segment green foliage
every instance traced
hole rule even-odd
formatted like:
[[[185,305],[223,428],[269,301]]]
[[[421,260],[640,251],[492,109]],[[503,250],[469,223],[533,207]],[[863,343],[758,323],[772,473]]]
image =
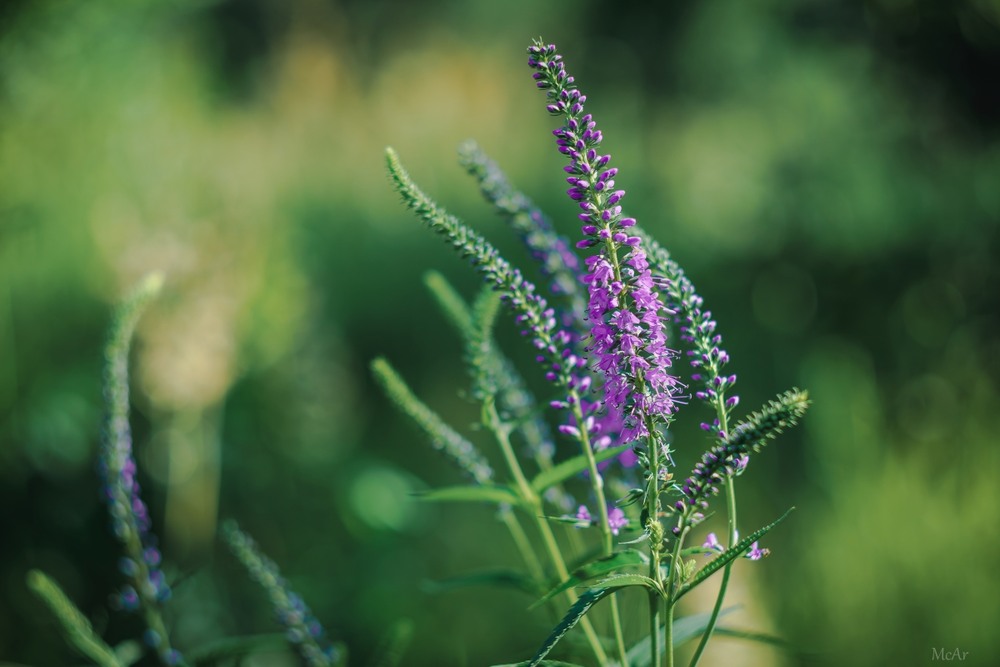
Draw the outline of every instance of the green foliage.
[[[531,487],[535,492],[540,494],[549,488],[562,483],[578,475],[588,469],[588,457],[584,455],[579,455],[561,462],[548,470],[542,471],[531,480]],[[629,449],[631,445],[620,445],[602,450],[594,454],[595,461],[599,463],[613,459]]]
[[[479,485],[477,486],[459,486],[445,487],[422,492],[417,496],[420,500],[428,502],[481,502],[505,505],[520,505],[523,499],[510,487],[499,485]]]
[[[90,623],[74,604],[69,600],[60,588],[50,577],[38,570],[31,570],[27,576],[27,584],[49,608],[59,622],[64,636],[70,645],[102,667],[127,667],[119,658],[113,649],[104,642],[94,631]]]
[[[601,588],[588,590],[582,594],[548,636],[543,643],[534,657],[527,663],[529,667],[536,667],[541,664],[548,654],[569,630],[579,623],[596,603],[614,592],[614,588]]]
[[[745,537],[701,568],[690,582],[678,590],[674,597],[675,602],[691,591],[699,584],[720,569],[727,565],[747,552],[753,543],[757,541],[785,519],[795,508],[789,509],[776,520]]]
[[[648,565],[648,556],[637,550],[631,549],[624,551],[618,552],[610,556],[602,556],[575,569],[572,573],[570,578],[558,584],[547,592],[544,596],[534,603],[531,607],[537,607],[565,591],[591,583],[596,579],[610,573],[619,572],[626,568],[643,565]],[[605,585],[602,580],[601,585]]]
[[[675,645],[681,645],[701,635],[712,621],[712,613],[707,612],[691,615],[674,620],[672,628],[673,640]],[[651,640],[649,636],[645,636],[636,643],[628,650],[627,657],[631,667],[649,667],[651,662]],[[732,606],[721,611],[718,617],[722,617],[738,610],[739,606]],[[664,629],[660,626],[658,642],[662,645],[665,639]]]
[[[488,461],[477,451],[476,447],[443,421],[439,416],[417,398],[401,377],[384,358],[376,358],[371,363],[371,371],[383,388],[388,396],[401,411],[412,419],[424,432],[435,449],[447,455],[449,459],[479,484],[488,484],[494,475]]]
[[[538,582],[531,576],[521,571],[503,568],[479,571],[427,582],[422,587],[429,592],[440,593],[469,587],[486,586],[519,590],[532,595],[536,595],[540,592]]]
[[[377,654],[371,663],[372,667],[397,667],[402,662],[405,652],[412,641],[415,629],[414,622],[408,619],[402,619],[392,624],[383,638]]]

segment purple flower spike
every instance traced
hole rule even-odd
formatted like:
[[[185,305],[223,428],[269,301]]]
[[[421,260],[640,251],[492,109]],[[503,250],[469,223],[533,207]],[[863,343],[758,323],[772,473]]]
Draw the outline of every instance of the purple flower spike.
[[[537,43],[529,48],[529,64],[546,84],[550,112],[554,106],[566,123],[553,132],[559,150],[571,159],[567,167],[568,197],[579,204],[585,238],[576,245],[581,248],[600,247],[600,252],[586,259],[588,273],[582,277],[588,289],[588,315],[591,325],[590,351],[596,360],[593,366],[604,374],[604,408],[624,417],[619,441],[623,444],[648,436],[651,423],[668,423],[676,409],[675,399],[681,384],[668,371],[675,353],[667,347],[663,320],[671,314],[661,302],[640,238],[627,235],[623,230],[636,224],[634,219],[622,217],[620,202],[625,195],[625,190],[615,188],[616,167],[606,168],[611,158],[599,150],[603,137],[591,115],[584,113],[585,98],[575,86],[554,46]]]

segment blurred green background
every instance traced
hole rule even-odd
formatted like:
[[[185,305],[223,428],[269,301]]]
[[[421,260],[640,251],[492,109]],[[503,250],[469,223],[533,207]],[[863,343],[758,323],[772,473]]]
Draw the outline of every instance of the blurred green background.
[[[170,608],[180,649],[214,637],[272,631],[268,601],[213,538],[219,518],[236,518],[280,565],[333,635],[364,665],[394,620],[413,619],[414,641],[404,665],[482,665],[527,658],[545,635],[550,620],[516,592],[489,590],[429,594],[426,581],[510,561],[515,552],[487,507],[426,507],[410,502],[412,491],[461,480],[381,398],[366,369],[370,358],[384,353],[431,406],[478,439],[457,342],[420,282],[427,268],[440,269],[469,297],[477,289],[473,272],[403,210],[384,173],[382,147],[393,144],[419,183],[520,262],[524,256],[455,162],[455,146],[472,136],[573,236],[577,231],[541,96],[532,86],[523,50],[537,34],[559,44],[606,136],[633,214],[673,251],[717,315],[748,410],[791,385],[809,388],[815,404],[802,426],[764,451],[741,480],[741,526],[750,531],[795,504],[799,510],[768,538],[769,560],[737,567],[734,597],[745,605],[731,624],[785,636],[791,651],[717,639],[703,665],[929,665],[934,646],[970,651],[965,664],[992,665],[1000,661],[1000,564],[998,246],[1000,194],[1000,3],[995,0],[714,0],[660,3],[274,0],[20,1],[0,7],[0,631],[0,660],[36,665],[79,663],[23,581],[29,567],[50,572],[111,642],[135,635],[137,619],[107,610],[118,553],[99,501],[93,462],[99,439],[101,346],[112,303],[148,270],[165,270],[168,285],[143,320],[134,360],[134,428],[144,487],[176,586]],[[696,424],[707,416],[695,405],[676,428],[680,462],[686,468],[706,444]],[[645,628],[645,603],[637,599],[625,618],[634,636]],[[269,653],[251,664],[295,664],[289,654]],[[508,351],[528,358],[516,335],[504,331]],[[690,602],[687,612],[710,608],[708,594]]]

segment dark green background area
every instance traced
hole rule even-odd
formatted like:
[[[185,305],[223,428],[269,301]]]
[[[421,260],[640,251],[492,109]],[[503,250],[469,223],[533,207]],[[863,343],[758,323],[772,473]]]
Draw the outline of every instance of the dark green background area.
[[[412,619],[415,637],[404,665],[482,665],[526,659],[546,635],[550,619],[520,593],[487,588],[432,595],[427,581],[515,561],[515,550],[488,507],[425,506],[411,501],[413,492],[462,480],[382,398],[367,370],[371,358],[385,354],[428,404],[490,453],[462,365],[459,343],[421,282],[425,271],[437,268],[471,299],[476,275],[403,209],[384,172],[383,147],[392,144],[419,183],[521,265],[529,261],[456,163],[455,147],[474,137],[571,238],[579,232],[541,95],[532,84],[524,49],[538,34],[559,45],[613,154],[627,208],[684,266],[719,322],[747,411],[792,385],[809,389],[814,405],[802,425],[767,448],[740,480],[740,525],[747,533],[795,505],[798,510],[767,539],[770,559],[736,568],[734,627],[778,633],[793,647],[785,652],[717,638],[703,665],[930,665],[933,647],[970,651],[966,664],[997,664],[1000,618],[998,453],[1000,142],[1000,4],[995,0],[793,0],[674,2],[406,2],[16,1],[0,8],[0,647],[0,660],[41,666],[79,663],[23,580],[33,566],[50,573],[111,643],[135,636],[138,620],[110,609],[118,552],[100,503],[94,461],[101,431],[101,345],[113,303],[150,269],[166,272],[166,288],[141,324],[133,365],[134,426],[140,474],[176,589],[168,610],[181,650],[215,637],[273,631],[267,600],[213,537],[217,520],[235,517],[279,564],[332,634],[364,665],[394,621]],[[680,417],[674,437],[682,470],[708,445],[697,425],[708,413],[694,404]],[[548,392],[509,320],[500,339],[543,397]],[[637,638],[645,626],[645,602],[625,596],[627,632]],[[247,664],[295,664],[288,654],[268,653]],[[690,600],[685,613],[710,608],[709,596]]]

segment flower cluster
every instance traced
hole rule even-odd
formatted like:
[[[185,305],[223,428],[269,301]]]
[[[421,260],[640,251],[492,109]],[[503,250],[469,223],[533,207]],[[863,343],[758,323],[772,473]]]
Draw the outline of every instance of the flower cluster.
[[[717,324],[710,311],[703,310],[703,300],[683,270],[670,256],[669,252],[637,226],[635,232],[643,238],[648,251],[648,258],[655,273],[666,278],[666,299],[673,314],[673,319],[679,330],[681,340],[691,346],[687,353],[694,371],[691,376],[692,381],[701,384],[702,388],[694,392],[695,397],[710,404],[713,408],[725,410],[727,415],[739,402],[739,397],[735,395],[724,398],[726,390],[736,383],[736,374],[724,375],[724,367],[729,361],[729,354],[721,347],[722,337],[716,332]],[[717,419],[710,423],[703,423],[701,428],[725,439],[720,423]]]
[[[581,382],[575,371],[585,365],[585,360],[571,350],[572,335],[558,325],[554,310],[536,290],[535,285],[523,277],[520,271],[509,264],[491,244],[441,208],[415,185],[391,148],[386,153],[390,175],[407,205],[434,230],[446,236],[457,250],[472,261],[511,309],[517,313],[516,321],[525,327],[520,333],[531,338],[538,353],[538,361],[546,367],[546,379],[563,388],[574,388]]]
[[[674,352],[667,347],[663,319],[668,313],[662,303],[639,237],[627,233],[636,221],[622,215],[621,201],[626,192],[615,189],[616,167],[609,167],[611,156],[598,152],[603,138],[591,115],[583,113],[586,99],[575,86],[554,46],[537,43],[529,48],[529,61],[538,87],[547,91],[549,112],[564,118],[564,125],[554,131],[560,152],[570,157],[570,164],[564,167],[570,187],[567,193],[580,207],[584,238],[576,245],[581,248],[601,246],[599,254],[587,258],[588,316],[591,323],[591,340],[589,350],[595,357],[595,365],[604,375],[603,398],[607,411],[620,413],[625,421],[620,442],[627,443],[647,436],[653,420],[669,421],[676,409],[675,398],[680,384],[669,372]]]
[[[618,507],[610,507],[608,510],[608,523],[613,535],[617,536],[622,529],[628,526],[629,520],[622,509]],[[576,527],[581,528],[585,528],[594,525],[594,520],[588,508],[584,505],[580,505],[576,514],[572,518],[575,522]]]
[[[311,667],[328,667],[339,663],[341,659],[340,651],[327,641],[324,630],[302,598],[290,589],[275,563],[260,551],[255,541],[230,521],[223,526],[222,534],[234,554],[247,569],[251,577],[266,590],[273,606],[278,620],[286,630],[286,637],[299,651],[305,663]]]
[[[447,456],[475,481],[479,484],[489,484],[493,478],[493,470],[489,463],[476,447],[444,422],[440,417],[417,398],[399,375],[384,358],[377,358],[370,364],[373,374],[386,391],[387,396],[397,404],[401,410],[413,419],[428,436],[434,448]]]
[[[542,273],[551,279],[550,288],[553,294],[566,297],[571,307],[563,314],[562,320],[565,327],[583,326],[586,313],[586,305],[580,285],[583,268],[569,240],[556,232],[551,220],[526,196],[514,188],[498,165],[483,152],[475,142],[469,141],[462,145],[459,150],[461,163],[471,175],[475,177],[485,198],[492,203],[519,235],[534,259],[538,261]]]
[[[675,509],[682,514],[682,519],[673,530],[678,536],[685,526],[691,526],[699,522],[703,517],[696,509],[707,509],[710,496],[718,495],[720,484],[726,476],[739,474],[746,467],[750,451],[759,451],[768,440],[774,438],[786,428],[794,425],[805,412],[809,404],[807,392],[794,389],[780,395],[761,410],[752,414],[747,420],[736,427],[726,440],[705,452],[681,487],[683,498],[675,503]]]
[[[143,307],[160,289],[163,278],[155,274],[145,281],[117,312],[106,352],[104,391],[108,411],[97,469],[103,484],[103,496],[108,505],[113,531],[125,548],[125,555],[119,560],[119,569],[127,579],[115,599],[116,606],[127,611],[146,610],[147,631],[146,643],[158,653],[162,662],[168,665],[179,664],[183,657],[170,646],[157,607],[171,597],[171,590],[160,567],[162,559],[152,530],[149,511],[141,497],[132,445],[132,436],[129,418],[129,384],[128,361],[132,338]]]
[[[753,541],[744,557],[755,562],[771,554],[768,548],[761,548],[758,541]],[[705,541],[702,546],[702,548],[718,554],[725,552],[726,548],[723,544],[719,542],[715,533],[709,533]]]

